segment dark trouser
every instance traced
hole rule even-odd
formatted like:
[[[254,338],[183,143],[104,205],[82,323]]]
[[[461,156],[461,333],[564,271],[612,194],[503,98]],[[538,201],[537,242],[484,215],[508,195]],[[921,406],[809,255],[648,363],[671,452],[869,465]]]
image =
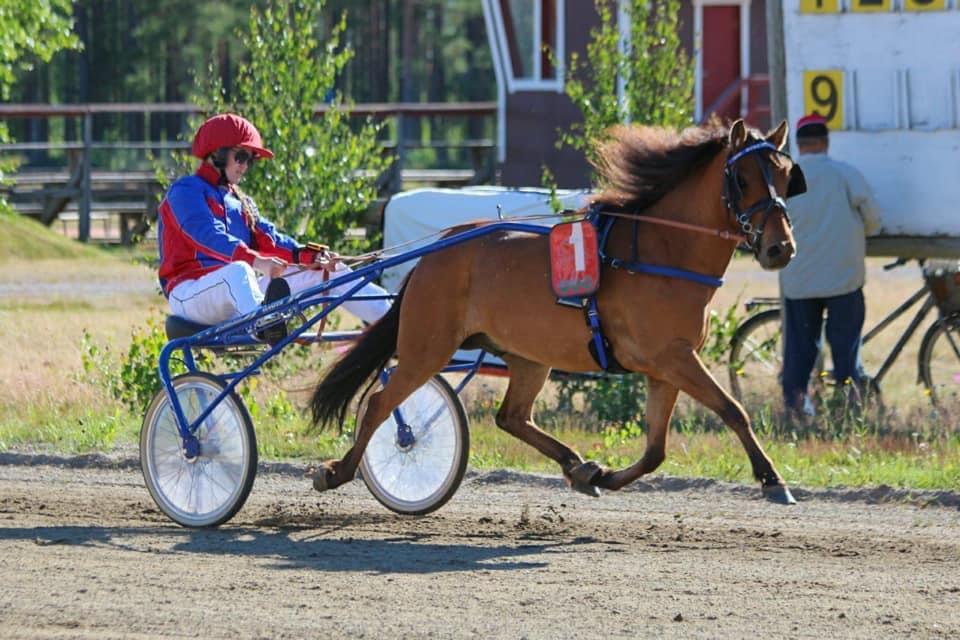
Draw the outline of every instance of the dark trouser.
[[[784,314],[784,365],[782,384],[785,406],[798,410],[802,409],[811,373],[821,347],[821,336],[823,329],[823,315],[826,310],[826,334],[834,364],[834,377],[839,383],[851,378],[856,384],[861,382],[859,367],[859,351],[865,312],[865,306],[862,290],[858,289],[848,294],[823,298],[795,299],[785,299]]]

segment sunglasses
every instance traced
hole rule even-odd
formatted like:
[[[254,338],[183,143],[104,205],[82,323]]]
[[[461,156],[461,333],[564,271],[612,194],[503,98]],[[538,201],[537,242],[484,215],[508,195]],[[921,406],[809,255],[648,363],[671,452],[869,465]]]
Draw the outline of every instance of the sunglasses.
[[[245,164],[251,167],[256,159],[256,155],[245,149],[240,149],[238,150],[233,150],[233,156],[235,161],[239,164]]]

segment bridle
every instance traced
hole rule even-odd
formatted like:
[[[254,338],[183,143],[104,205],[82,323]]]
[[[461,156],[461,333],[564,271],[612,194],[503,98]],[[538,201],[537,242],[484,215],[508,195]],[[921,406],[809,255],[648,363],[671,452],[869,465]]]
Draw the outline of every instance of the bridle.
[[[739,230],[746,239],[746,243],[753,253],[758,256],[764,227],[772,214],[777,211],[781,212],[788,226],[792,226],[787,210],[785,199],[777,194],[773,181],[771,168],[773,163],[767,155],[761,152],[768,150],[789,158],[790,156],[768,141],[764,140],[750,144],[728,157],[725,164],[723,198],[725,205]],[[741,159],[749,155],[754,155],[757,161],[766,185],[768,195],[747,208],[741,208],[743,193],[738,181],[739,175],[735,165]],[[795,163],[791,170],[786,198],[806,192],[806,185],[802,170]],[[754,225],[751,221],[758,211],[762,213],[759,224]]]

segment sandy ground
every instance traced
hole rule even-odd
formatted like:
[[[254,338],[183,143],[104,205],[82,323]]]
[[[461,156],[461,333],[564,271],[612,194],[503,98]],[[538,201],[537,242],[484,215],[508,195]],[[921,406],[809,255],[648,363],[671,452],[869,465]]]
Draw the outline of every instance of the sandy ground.
[[[659,478],[595,500],[568,491],[556,478],[503,472],[469,475],[453,500],[432,516],[401,519],[382,508],[358,481],[325,496],[313,493],[295,465],[278,465],[260,472],[248,503],[232,521],[217,530],[190,531],[171,524],[154,508],[134,461],[112,468],[95,462],[3,453],[0,468],[0,635],[13,638],[94,637],[286,638],[330,637],[503,638],[615,637],[960,638],[960,495],[917,494],[907,503],[890,490],[811,492],[796,490],[800,505],[785,508],[760,501],[755,487]]]

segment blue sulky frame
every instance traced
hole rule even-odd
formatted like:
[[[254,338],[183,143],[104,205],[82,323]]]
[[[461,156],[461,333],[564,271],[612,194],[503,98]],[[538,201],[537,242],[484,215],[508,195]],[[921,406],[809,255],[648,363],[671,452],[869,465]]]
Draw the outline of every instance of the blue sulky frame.
[[[446,237],[426,246],[386,258],[261,308],[244,316],[209,328],[187,337],[176,338],[168,342],[160,353],[158,365],[160,379],[174,411],[186,458],[194,458],[200,454],[199,443],[194,434],[211,412],[248,376],[257,372],[261,366],[293,342],[305,344],[354,340],[360,335],[359,331],[348,332],[308,333],[310,329],[346,301],[393,299],[394,295],[385,296],[357,295],[358,291],[381,274],[386,269],[479,237],[499,231],[513,231],[546,235],[550,229],[543,226],[509,222],[495,222]],[[295,316],[305,317],[303,311],[319,305],[326,305],[320,312],[303,323],[241,370],[220,375],[227,383],[225,388],[192,422],[188,424],[173,386],[169,365],[172,354],[176,351],[183,353],[183,362],[190,372],[197,372],[192,350],[198,348],[250,347],[264,344],[252,336],[260,329]],[[482,367],[486,353],[481,352],[474,361],[453,361],[442,371],[466,374],[455,390],[458,394]],[[398,426],[398,441],[401,446],[412,445],[412,432],[396,409],[393,414]],[[328,295],[328,289],[334,285],[341,286],[352,281],[357,283],[343,296]],[[388,374],[385,370],[381,375],[384,382]]]

